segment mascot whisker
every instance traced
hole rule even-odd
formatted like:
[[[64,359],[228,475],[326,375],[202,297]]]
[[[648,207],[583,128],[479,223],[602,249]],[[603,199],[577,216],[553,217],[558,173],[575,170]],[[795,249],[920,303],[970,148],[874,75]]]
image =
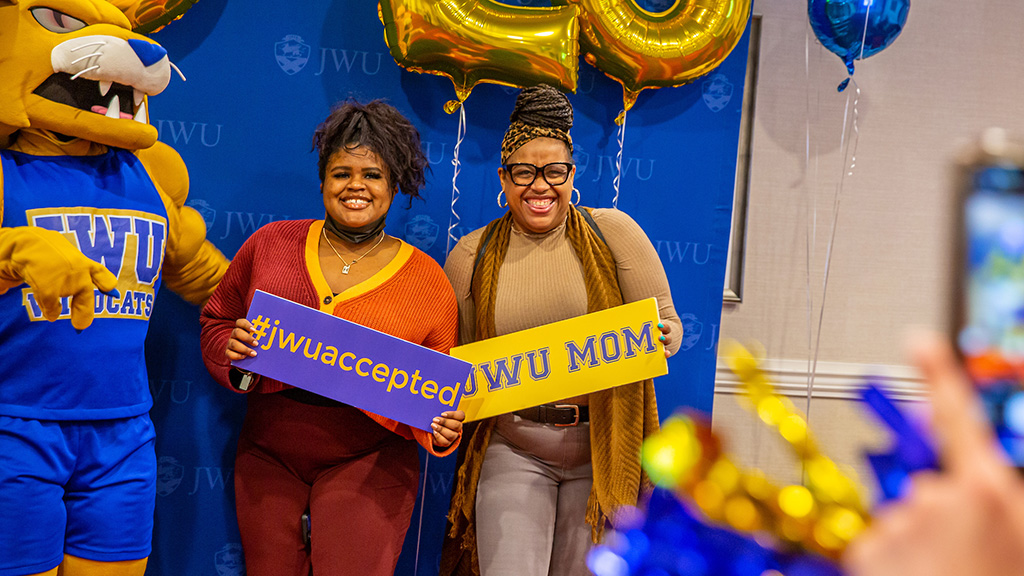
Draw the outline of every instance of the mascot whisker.
[[[134,2],[123,0],[0,0],[0,535],[0,576],[59,573],[63,575],[142,575],[151,550],[156,472],[153,426],[148,414],[152,403],[144,357],[144,338],[161,283],[198,306],[209,298],[228,265],[225,257],[208,241],[202,216],[184,205],[188,192],[188,173],[178,153],[157,140],[157,131],[149,122],[148,100],[166,89],[175,68],[162,46],[132,30]]]

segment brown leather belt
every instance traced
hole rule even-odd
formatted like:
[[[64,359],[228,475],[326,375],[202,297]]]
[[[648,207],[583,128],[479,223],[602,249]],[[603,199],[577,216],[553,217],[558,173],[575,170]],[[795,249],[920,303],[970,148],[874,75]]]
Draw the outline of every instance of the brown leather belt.
[[[545,404],[513,412],[522,418],[536,422],[558,426],[575,426],[589,421],[589,407],[585,405],[566,404],[562,405]]]

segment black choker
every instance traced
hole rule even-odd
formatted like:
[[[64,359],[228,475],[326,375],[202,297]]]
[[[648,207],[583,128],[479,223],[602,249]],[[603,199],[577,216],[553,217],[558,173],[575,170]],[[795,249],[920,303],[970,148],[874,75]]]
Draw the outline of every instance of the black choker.
[[[335,221],[329,214],[325,214],[325,228],[338,237],[351,244],[360,244],[376,237],[383,231],[387,214],[386,213],[376,221],[361,227],[353,228],[344,226]]]

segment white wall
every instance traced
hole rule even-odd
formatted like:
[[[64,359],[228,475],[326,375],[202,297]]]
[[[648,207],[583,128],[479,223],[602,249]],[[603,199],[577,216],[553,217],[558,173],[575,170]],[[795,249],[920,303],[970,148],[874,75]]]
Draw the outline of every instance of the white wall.
[[[779,373],[787,392],[804,407],[808,358],[813,358],[833,209],[839,189],[838,217],[820,335],[818,378],[830,378],[830,394],[815,394],[810,406],[810,424],[834,458],[861,470],[864,482],[871,483],[859,453],[863,447],[887,442],[870,417],[864,417],[849,392],[864,371],[897,374],[905,398],[921,400],[901,352],[904,333],[911,325],[943,330],[948,319],[952,209],[948,164],[959,144],[989,126],[1002,126],[1024,136],[1024,34],[1024,3],[1011,0],[914,0],[904,32],[887,50],[857,64],[855,78],[860,91],[835,92],[846,71],[839,58],[821,47],[809,29],[806,0],[755,0],[755,12],[763,16],[747,220],[742,304],[726,305],[722,320],[722,337],[761,342],[773,364],[802,367],[803,374]],[[713,422],[739,461],[771,472],[781,481],[797,481],[800,472],[771,433],[738,407],[732,389],[718,378]],[[844,116],[856,110],[857,135],[848,124],[847,138],[856,138],[855,166],[840,150]],[[853,173],[839,183],[844,170]],[[808,303],[808,285],[814,300]]]

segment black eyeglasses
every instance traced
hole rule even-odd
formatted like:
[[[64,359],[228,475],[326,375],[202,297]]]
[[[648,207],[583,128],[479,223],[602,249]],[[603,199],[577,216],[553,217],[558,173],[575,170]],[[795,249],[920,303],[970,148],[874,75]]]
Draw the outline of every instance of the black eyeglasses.
[[[573,165],[569,162],[553,162],[540,167],[526,163],[518,163],[508,164],[504,166],[513,183],[520,186],[528,186],[533,184],[539,172],[543,178],[551,187],[563,184],[567,181]]]

